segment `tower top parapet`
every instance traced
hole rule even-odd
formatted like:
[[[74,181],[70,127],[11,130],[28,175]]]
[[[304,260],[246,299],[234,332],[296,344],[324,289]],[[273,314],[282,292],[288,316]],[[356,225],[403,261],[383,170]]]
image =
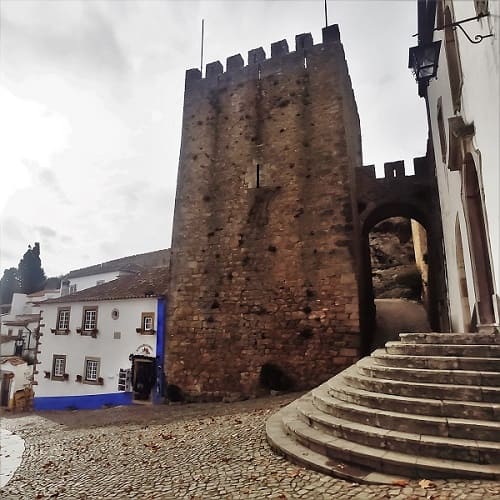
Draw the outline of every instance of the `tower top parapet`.
[[[243,58],[240,53],[227,58],[225,72],[221,61],[216,61],[208,63],[205,68],[205,78],[203,78],[200,69],[195,68],[186,70],[185,86],[187,91],[196,87],[202,82],[207,82],[210,87],[221,81],[229,81],[256,78],[274,73],[278,71],[289,62],[304,61],[310,50],[319,50],[325,45],[340,44],[340,35],[338,25],[334,24],[322,29],[322,43],[315,45],[311,33],[303,33],[295,36],[295,52],[290,52],[287,40],[281,40],[271,44],[271,57],[266,59],[266,53],[262,47],[255,48],[248,51],[247,62],[245,67]]]

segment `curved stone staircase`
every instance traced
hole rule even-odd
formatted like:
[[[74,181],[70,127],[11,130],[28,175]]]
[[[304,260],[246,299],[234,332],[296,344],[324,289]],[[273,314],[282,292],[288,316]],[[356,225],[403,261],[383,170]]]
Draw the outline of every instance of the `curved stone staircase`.
[[[402,477],[421,478],[457,477],[500,480],[500,334],[401,333],[399,342],[390,342],[312,391],[279,411],[267,421],[268,442],[274,450],[296,463],[329,474],[360,482],[390,483]]]

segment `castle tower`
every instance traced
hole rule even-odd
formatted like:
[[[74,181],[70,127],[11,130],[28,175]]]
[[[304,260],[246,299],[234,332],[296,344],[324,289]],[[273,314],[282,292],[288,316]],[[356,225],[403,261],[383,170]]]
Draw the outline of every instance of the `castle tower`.
[[[193,400],[256,395],[264,384],[269,389],[292,383],[297,390],[315,386],[358,359],[359,323],[355,244],[358,229],[354,210],[354,169],[361,164],[361,140],[357,110],[337,25],[323,28],[323,43],[314,45],[310,33],[296,36],[296,50],[290,53],[286,39],[272,44],[269,59],[262,48],[250,50],[246,67],[240,54],[228,58],[225,73],[220,62],[208,63],[204,79],[198,69],[187,70],[180,158],[174,222],[168,315],[166,371],[168,383],[176,385]]]

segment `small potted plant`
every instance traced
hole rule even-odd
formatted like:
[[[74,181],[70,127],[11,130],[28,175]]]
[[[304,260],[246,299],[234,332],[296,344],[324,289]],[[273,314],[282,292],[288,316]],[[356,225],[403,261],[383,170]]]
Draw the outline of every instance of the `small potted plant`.
[[[75,383],[76,382],[81,383],[82,381],[82,375],[76,375]]]
[[[94,338],[96,338],[98,333],[98,329],[96,328],[94,328],[93,330],[92,328],[91,335]]]
[[[65,329],[65,334],[69,334],[70,333],[70,329],[68,328]]]
[[[80,334],[82,333],[82,329],[81,327],[77,327],[76,330],[76,332]]]
[[[56,328],[52,328],[50,329],[51,333],[56,334],[57,330]]]
[[[137,327],[139,328],[136,328],[136,333],[137,333],[141,334],[143,331],[141,327]]]
[[[44,378],[45,378],[49,379],[51,374],[50,371],[44,371]]]
[[[103,377],[98,377],[98,381],[97,379],[99,385],[103,385],[104,384],[104,380]]]
[[[66,381],[70,380],[69,379],[69,375],[68,373],[64,373],[63,375],[63,379]]]

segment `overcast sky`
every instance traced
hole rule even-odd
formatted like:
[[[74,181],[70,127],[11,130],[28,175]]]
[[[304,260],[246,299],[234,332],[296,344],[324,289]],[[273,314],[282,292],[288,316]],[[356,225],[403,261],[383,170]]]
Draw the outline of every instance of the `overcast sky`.
[[[48,275],[60,275],[70,270],[124,256],[169,247],[170,243],[179,151],[185,69],[199,66],[201,19],[205,18],[205,62],[220,60],[225,64],[226,57],[240,52],[246,60],[247,50],[262,46],[269,56],[271,43],[286,38],[293,49],[295,34],[311,32],[316,43],[320,43],[324,16],[324,0],[128,1],[123,0],[93,1],[28,1],[0,0],[0,171],[0,270],[17,265],[29,243],[40,241],[42,263]],[[362,131],[364,164],[406,159],[425,154],[426,140],[425,108],[407,66],[408,48],[416,43],[416,0],[368,1],[328,1],[328,22],[339,25],[359,111]]]

